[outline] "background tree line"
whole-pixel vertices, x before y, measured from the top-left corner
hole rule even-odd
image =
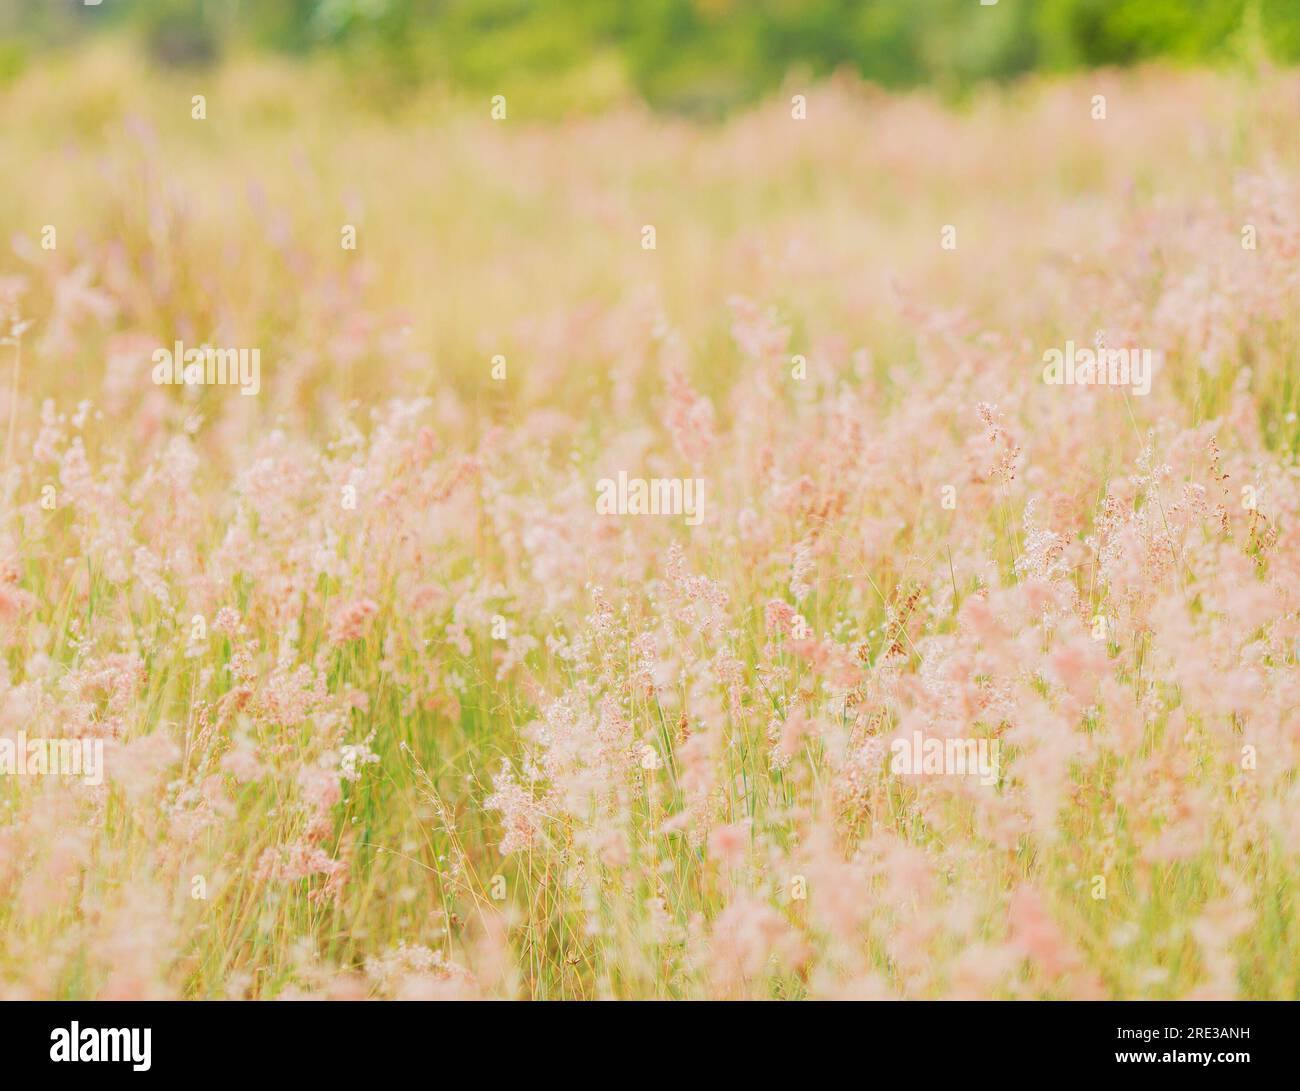
[[[974,0],[252,0],[108,0],[91,7],[79,0],[0,0],[1,73],[19,70],[37,51],[109,30],[137,36],[160,64],[210,64],[229,50],[248,47],[298,55],[330,50],[346,64],[400,84],[434,79],[476,93],[529,83],[566,88],[575,101],[634,91],[656,107],[695,112],[718,112],[769,93],[792,71],[815,78],[846,68],[891,89],[927,84],[955,94],[981,80],[1102,65],[1127,65],[1158,57],[1193,63],[1270,59],[1283,64],[1300,59],[1300,3],[1295,0],[1004,0],[987,7]]]

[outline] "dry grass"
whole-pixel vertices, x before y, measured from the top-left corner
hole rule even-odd
[[[204,79],[161,80],[109,50],[50,65],[4,90],[2,307],[32,325],[0,349],[0,420],[11,421],[0,515],[0,733],[103,738],[108,780],[0,777],[0,993],[10,996],[1045,997],[1300,997],[1295,888],[1300,847],[1300,552],[1296,349],[1300,294],[1300,83],[1295,76],[1098,75],[982,96],[961,111],[838,85],[807,88],[808,120],[793,121],[787,97],[713,129],[626,110],[562,123],[492,122],[486,105],[429,98],[370,113],[325,71],[241,64]],[[1149,396],[1042,383],[1043,352],[1104,339],[1165,354]],[[262,391],[154,386],[149,356],[174,341],[260,348]],[[1000,741],[1000,782],[891,773],[889,743],[914,732]],[[596,515],[596,481],[618,474],[704,480],[705,520]],[[190,119],[192,94],[207,95],[207,120]]]

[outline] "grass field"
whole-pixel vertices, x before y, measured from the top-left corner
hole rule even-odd
[[[799,87],[717,125],[627,108],[567,121],[531,122],[527,103],[420,95],[376,110],[324,67],[238,60],[208,75],[158,76],[111,47],[38,66],[1,90],[0,426],[6,428],[0,528],[0,735],[104,741],[104,783],[72,776],[0,776],[0,996],[37,998],[516,997],[1300,998],[1300,670],[1300,367],[1300,77],[1139,70],[1023,83],[952,106],[838,82]],[[1044,355],[1069,343],[1155,352],[1151,389],[1045,384]],[[178,343],[259,350],[259,386],[155,384],[154,353]],[[627,477],[699,483],[699,517],[598,513],[599,481]],[[893,745],[916,734],[995,745],[996,776],[898,773]]]

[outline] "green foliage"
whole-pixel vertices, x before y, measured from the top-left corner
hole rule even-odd
[[[119,0],[95,7],[0,0],[0,33],[61,41],[98,28],[124,25],[143,35],[157,61],[173,65],[209,61],[231,38],[246,46],[298,53],[334,49],[348,62],[402,82],[440,81],[478,92],[545,83],[549,88],[603,81],[615,66],[624,84],[658,106],[714,112],[770,92],[792,71],[819,78],[843,67],[891,88],[930,84],[952,89],[1032,71],[1129,64],[1157,57],[1192,62],[1271,58],[1282,63],[1300,60],[1300,5],[1292,0],[1007,0],[986,7],[977,0],[612,0]]]

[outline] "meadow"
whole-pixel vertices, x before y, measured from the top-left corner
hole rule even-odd
[[[1140,70],[1027,79],[953,102],[836,79],[786,88],[722,121],[684,120],[625,103],[586,117],[532,118],[524,88],[505,101],[425,90],[376,104],[328,66],[239,56],[208,72],[159,74],[119,49],[93,46],[30,68],[0,90],[0,335],[0,735],[103,741],[103,784],[72,776],[0,776],[0,996],[7,998],[1300,998],[1300,479],[1300,143],[1300,74]],[[259,349],[260,389],[153,382],[154,352],[177,343]],[[1068,344],[1153,351],[1150,389],[1044,383],[1043,356]],[[702,518],[598,512],[598,481],[702,481]],[[893,744],[916,736],[997,744],[997,777],[893,769]]]

